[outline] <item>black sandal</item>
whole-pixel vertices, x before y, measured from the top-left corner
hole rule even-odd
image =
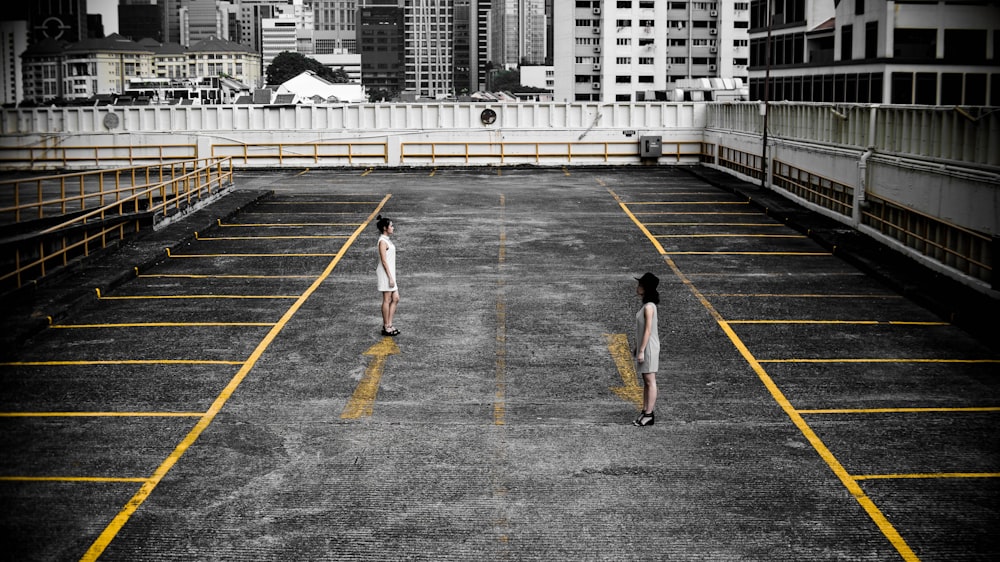
[[[388,330],[384,328],[382,330],[382,335],[387,336],[396,336],[400,334],[400,330],[393,328],[395,327],[390,327],[392,328]]]
[[[653,412],[647,413],[644,411],[642,411],[640,416],[632,422],[634,426],[643,427],[654,425],[655,421],[654,414]]]

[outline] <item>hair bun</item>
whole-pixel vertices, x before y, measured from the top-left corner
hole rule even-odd
[[[382,219],[382,215],[380,213],[378,216],[377,214],[376,220],[380,220]]]

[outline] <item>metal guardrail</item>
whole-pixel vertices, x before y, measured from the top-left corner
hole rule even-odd
[[[49,175],[0,181],[0,225],[65,215],[71,212],[79,212],[109,204],[134,195],[145,188],[164,183],[208,163],[210,159],[194,159],[183,161],[54,175]]]
[[[640,158],[640,148],[637,140],[621,141],[559,142],[555,141],[447,142],[405,142],[400,144],[401,150],[400,159],[402,163],[437,164],[441,162],[452,162],[458,159],[470,164],[539,163],[549,160],[562,160],[568,162],[587,160],[607,163],[622,159],[634,160]],[[685,158],[694,158],[693,162],[700,161],[704,154],[702,141],[662,141],[662,156],[680,162]],[[686,150],[693,145],[697,150]]]
[[[142,230],[144,226],[181,211],[223,189],[225,185],[232,183],[233,171],[231,158],[225,157],[210,161],[206,164],[151,186],[38,232],[16,236],[1,243],[3,271],[0,275],[0,291],[5,292],[19,288],[30,282],[35,282],[78,259],[85,257]]]
[[[213,144],[211,149],[212,157],[229,157],[235,160],[241,160],[243,164],[248,164],[251,160],[262,159],[276,160],[278,164],[293,164],[300,163],[304,160],[311,164],[320,165],[326,164],[333,165],[355,164],[357,160],[369,161],[373,159],[383,163],[389,163],[388,143],[384,142],[319,142],[309,143],[305,142],[291,143],[227,143]]]
[[[29,169],[45,165],[66,168],[77,162],[96,167],[104,165],[118,166],[125,165],[136,166],[145,162],[149,164],[196,159],[198,155],[198,148],[196,144],[160,144],[156,145],[138,145],[116,146],[112,145],[46,146],[0,146],[0,165],[9,168],[23,167]]]
[[[862,224],[926,257],[988,284],[994,283],[993,269],[994,243],[991,237],[917,211],[899,203],[867,192],[860,214]],[[851,218],[855,204],[855,188],[775,159],[771,164],[773,186],[786,191],[809,204],[824,208],[847,218]],[[748,177],[761,179],[761,155],[719,145],[717,165],[728,168]]]

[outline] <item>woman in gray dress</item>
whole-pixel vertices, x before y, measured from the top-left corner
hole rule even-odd
[[[648,272],[638,279],[636,293],[641,297],[643,305],[636,315],[636,339],[635,358],[637,366],[636,371],[641,374],[644,386],[643,391],[643,408],[638,418],[633,421],[633,425],[643,427],[653,425],[655,421],[654,416],[654,408],[657,396],[656,373],[658,369],[659,349],[657,306],[659,302],[659,295],[657,289],[660,280],[653,274]]]

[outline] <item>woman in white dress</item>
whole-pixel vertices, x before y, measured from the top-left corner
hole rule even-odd
[[[658,369],[659,349],[657,306],[660,300],[657,288],[660,281],[654,274],[647,272],[641,278],[637,278],[638,284],[635,292],[641,297],[643,304],[636,316],[636,344],[635,353],[636,369],[643,379],[643,408],[638,418],[633,421],[634,425],[642,427],[653,425],[655,421],[654,416],[654,408],[657,396],[656,373]]]
[[[390,238],[394,231],[394,225],[391,220],[378,215],[376,225],[380,233],[378,244],[378,253],[379,257],[376,272],[378,289],[382,294],[381,314],[383,323],[382,334],[386,336],[396,336],[401,332],[393,326],[394,315],[399,301],[399,295],[396,277],[396,266],[395,261],[396,249]]]

